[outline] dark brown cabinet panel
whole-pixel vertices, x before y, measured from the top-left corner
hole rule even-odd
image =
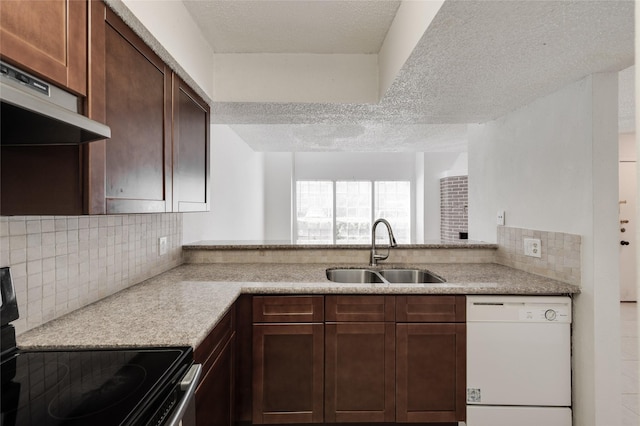
[[[452,422],[465,420],[466,354],[466,335],[465,324],[450,323],[416,324],[397,324],[396,347],[397,361],[396,422]]]
[[[172,167],[171,142],[171,71],[133,31],[102,3],[93,1],[91,5],[91,41],[89,113],[92,118],[104,122],[111,127],[112,137],[106,143],[102,142],[89,144],[89,168],[98,167],[98,174],[89,173],[90,213],[131,213],[171,211]]]
[[[254,296],[253,301],[253,322],[288,322],[292,323],[309,322],[322,322],[324,319],[324,296]]]
[[[81,150],[79,146],[45,146],[11,147],[2,146],[0,150],[0,212],[4,215],[19,215],[37,212],[40,215],[77,215],[82,214],[82,175]]]
[[[466,307],[465,296],[457,295],[453,296],[429,295],[424,296],[420,295],[413,295],[409,296],[396,296],[396,318],[397,322],[465,322],[466,318]]]
[[[233,336],[226,344],[205,375],[201,380],[200,384],[196,390],[196,422],[197,426],[232,426],[234,422],[234,347],[235,339]]]
[[[366,323],[350,322],[348,323],[326,323],[325,328],[325,422],[393,422],[395,418],[395,323]]]
[[[326,308],[325,319],[328,322],[333,322],[356,321],[365,322],[372,321],[376,322],[395,321],[395,296],[389,296],[330,295],[332,296],[326,296],[325,301]]]
[[[198,426],[231,426],[234,421],[235,383],[235,307],[232,307],[200,345],[194,350],[194,359],[196,363],[202,364],[202,376],[195,395],[196,401],[196,420]]]
[[[173,158],[174,164],[173,187],[173,211],[209,211],[210,186],[209,159],[209,106],[190,88],[174,74],[173,79]]]
[[[87,91],[87,2],[83,0],[54,0],[24,1],[3,1],[0,10],[0,54],[3,59],[81,95],[86,95]]]
[[[323,423],[324,392],[323,388],[324,354],[324,324],[253,324],[253,424]]]

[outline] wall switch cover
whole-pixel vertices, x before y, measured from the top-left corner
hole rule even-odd
[[[540,258],[541,256],[541,240],[532,238],[524,238],[524,255],[528,256]]]
[[[504,226],[505,224],[505,212],[504,210],[500,210],[497,214],[497,225]]]
[[[168,240],[166,236],[164,237],[160,237],[158,241],[159,250],[159,255],[161,256],[167,254],[168,248]]]

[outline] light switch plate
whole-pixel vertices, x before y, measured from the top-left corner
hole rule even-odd
[[[166,236],[164,237],[160,237],[158,241],[158,245],[159,249],[158,249],[160,257],[161,256],[167,254],[168,250],[168,240]]]
[[[541,240],[532,238],[524,238],[524,255],[533,257],[541,258]]]

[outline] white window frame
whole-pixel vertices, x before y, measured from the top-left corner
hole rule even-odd
[[[297,183],[303,181],[307,182],[320,181],[332,183],[333,212],[332,219],[332,241],[331,245],[338,246],[342,245],[336,244],[337,229],[336,216],[336,182],[370,182],[371,186],[371,204],[370,208],[371,214],[371,224],[378,219],[375,215],[375,182],[409,182],[410,206],[410,220],[409,245],[415,241],[415,206],[414,181],[406,179],[311,179],[295,179],[293,187],[292,220],[292,244],[298,244],[297,232],[298,228],[297,211]],[[346,246],[353,243],[345,243]],[[313,243],[306,243],[312,246]]]

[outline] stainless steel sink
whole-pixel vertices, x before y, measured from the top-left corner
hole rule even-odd
[[[327,277],[330,281],[342,283],[371,283],[394,284],[440,283],[443,283],[445,280],[426,270],[416,269],[386,269],[378,271],[370,269],[331,268],[326,270]]]
[[[379,274],[374,271],[366,269],[328,269],[326,272],[327,277],[330,281],[342,283],[385,283],[384,279]]]
[[[380,275],[385,279],[391,283],[443,283],[444,279],[426,270],[412,269],[388,269],[379,271]]]

